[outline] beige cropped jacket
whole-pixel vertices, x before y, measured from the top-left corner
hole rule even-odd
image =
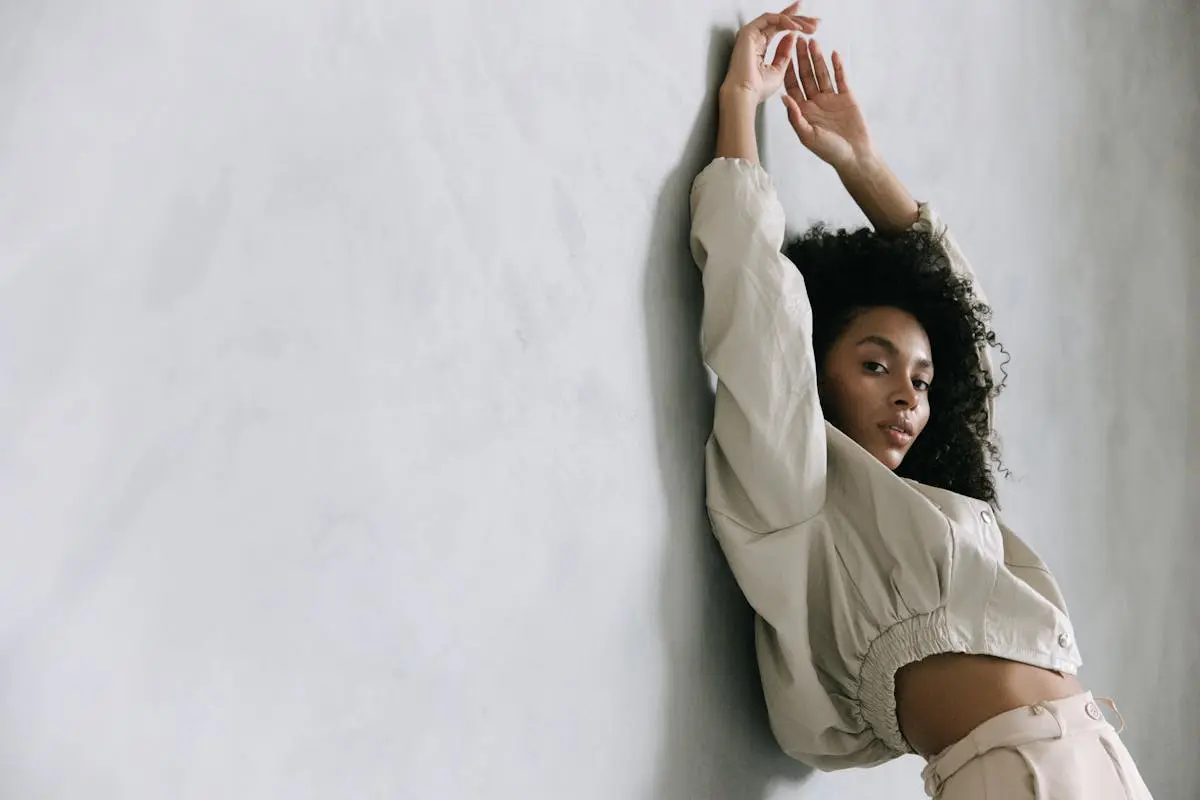
[[[772,730],[786,753],[821,770],[874,765],[911,751],[897,726],[894,674],[906,664],[943,652],[989,654],[1074,675],[1081,661],[1059,586],[1041,559],[1007,527],[988,503],[899,477],[825,420],[819,403],[811,335],[811,310],[802,275],[782,254],[785,216],[769,176],[760,166],[740,159],[716,159],[693,181],[691,249],[703,279],[702,350],[718,380],[712,433],[706,447],[707,503],[713,530],[744,594],[757,614],[757,654]],[[970,276],[971,269],[936,214],[922,203],[916,228],[939,235],[955,268]]]

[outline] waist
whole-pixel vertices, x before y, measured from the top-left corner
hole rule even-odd
[[[1032,665],[989,656],[944,652],[907,665],[896,672],[895,687],[897,716],[902,734],[915,751],[926,757],[936,754],[958,741],[984,722],[998,715],[1020,707],[1066,698],[1082,693],[1083,689],[1074,677]]]

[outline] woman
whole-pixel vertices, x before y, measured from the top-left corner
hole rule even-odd
[[[692,249],[704,283],[703,342],[705,359],[719,376],[713,430],[705,455],[711,523],[743,591],[757,613],[757,649],[772,728],[785,752],[822,770],[874,765],[911,751],[926,757],[925,782],[929,796],[950,798],[1147,798],[1151,797],[1119,736],[1074,676],[1081,662],[1064,602],[1046,565],[998,518],[990,463],[997,455],[990,428],[991,399],[998,391],[987,350],[995,342],[969,267],[934,211],[912,198],[875,152],[836,52],[831,75],[817,43],[797,36],[815,32],[817,20],[797,15],[797,3],[778,14],[766,14],[741,29],[720,94],[717,157],[696,179],[692,194]],[[754,122],[757,106],[782,86],[789,119],[802,144],[832,166],[876,230],[830,233],[819,227],[787,245],[784,256],[784,217],[770,180],[759,164]],[[786,31],[772,63],[764,63],[769,41]]]

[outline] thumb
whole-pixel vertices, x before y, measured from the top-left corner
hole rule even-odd
[[[793,55],[795,53],[796,39],[796,35],[788,33],[783,36],[777,46],[776,52],[771,65],[772,69],[777,72],[782,72],[790,69]]]

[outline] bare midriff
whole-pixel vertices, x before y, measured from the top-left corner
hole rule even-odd
[[[1072,696],[1085,691],[1074,677],[1031,665],[983,655],[948,653],[933,656],[901,668],[896,674],[895,689],[899,725],[907,741],[922,756],[931,757],[958,741],[980,724],[999,714],[1017,708]]]

